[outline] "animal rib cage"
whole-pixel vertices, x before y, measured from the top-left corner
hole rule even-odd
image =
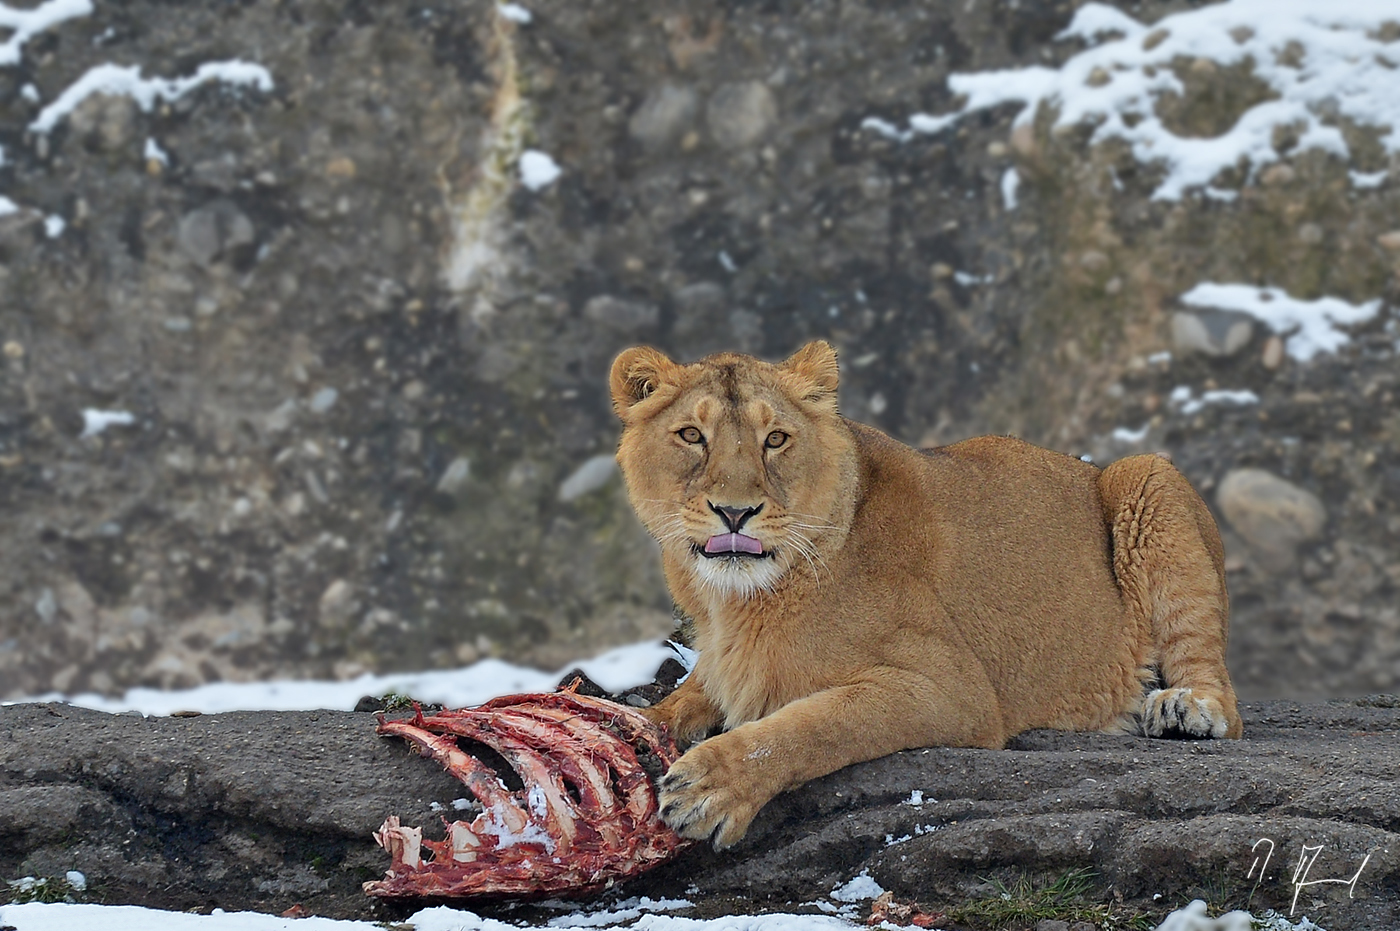
[[[634,876],[670,858],[686,843],[660,820],[653,782],[680,754],[667,733],[630,707],[565,691],[502,697],[473,708],[425,715],[416,707],[412,719],[379,721],[378,734],[404,738],[462,782],[482,807],[472,822],[445,822],[446,836],[440,841],[424,839],[421,828],[404,826],[391,814],[373,837],[393,858],[385,879],[364,883],[368,895],[444,897],[539,894],[585,890]],[[517,774],[523,787],[512,792],[494,769],[460,747],[459,738],[485,745],[501,756]]]

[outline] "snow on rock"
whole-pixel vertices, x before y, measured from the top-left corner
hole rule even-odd
[[[522,184],[533,191],[537,191],[551,184],[558,179],[562,172],[557,163],[546,153],[532,149],[527,149],[520,155],[519,166]]]
[[[151,715],[166,715],[183,710],[217,713],[244,710],[276,710],[351,709],[362,696],[396,693],[453,707],[471,706],[508,693],[551,691],[567,669],[581,668],[587,676],[607,690],[615,692],[651,681],[658,667],[674,653],[661,642],[645,642],[617,648],[553,673],[488,658],[461,669],[379,675],[365,674],[348,681],[280,681],[257,683],[217,682],[177,692],[135,687],[116,700],[89,693],[70,697],[55,693],[39,696],[33,701],[66,701],[75,705],[113,713],[133,711]]]
[[[147,161],[154,161],[167,167],[169,163],[169,158],[168,154],[157,142],[154,138],[147,138],[144,145],[143,156]]]
[[[114,411],[94,409],[83,409],[82,414],[84,426],[79,438],[87,438],[99,435],[111,426],[129,426],[135,423],[134,415],[126,411]]]
[[[1280,288],[1264,288],[1243,284],[1224,284],[1204,282],[1179,297],[1188,306],[1240,311],[1252,315],[1276,333],[1288,334],[1285,345],[1288,355],[1303,363],[1324,352],[1334,352],[1348,341],[1350,336],[1336,327],[1353,325],[1371,320],[1381,308],[1381,300],[1377,299],[1360,304],[1352,304],[1338,298],[1325,297],[1310,301],[1293,298]]]
[[[1259,397],[1253,392],[1246,389],[1236,390],[1211,390],[1204,392],[1200,398],[1194,398],[1192,389],[1188,386],[1182,385],[1174,388],[1169,398],[1169,402],[1179,407],[1181,414],[1188,416],[1192,415],[1212,404],[1223,404],[1239,406],[1259,403]]]
[[[877,117],[866,117],[861,124],[861,128],[872,131],[884,137],[897,142],[906,142],[913,138],[914,132],[910,130],[903,131],[888,121]]]
[[[1370,189],[1379,187],[1385,182],[1389,171],[1383,170],[1378,172],[1368,173],[1350,171],[1349,174],[1353,187],[1360,189]]]
[[[550,919],[547,923],[548,927],[566,929],[608,927],[637,919],[647,912],[673,911],[693,908],[694,904],[689,899],[655,899],[645,896],[629,898],[618,902],[608,908],[592,912],[563,915]]]
[[[1243,923],[1233,922],[1233,916],[1240,913],[1235,913],[1215,919],[1209,917],[1204,900],[1196,899],[1183,908],[1170,913],[1158,927],[1156,931],[1227,931],[1249,931],[1251,924],[1248,914],[1244,915]]]
[[[6,197],[0,194],[0,216],[5,216],[18,212],[20,208],[13,201]]]
[[[1020,184],[1020,177],[1016,167],[1011,167],[1006,170],[1002,176],[1000,183],[1001,191],[1005,208],[1008,212],[1015,210],[1018,204],[1018,192]]]
[[[503,18],[524,25],[532,22],[533,16],[530,10],[516,3],[503,3],[497,5],[497,11]]]
[[[1145,440],[1150,430],[1150,424],[1145,424],[1141,428],[1135,429],[1124,427],[1117,427],[1112,432],[1112,437],[1115,441],[1127,444],[1135,444]]]
[[[868,870],[862,870],[861,873],[846,883],[836,888],[830,893],[830,897],[841,902],[852,903],[868,899],[878,898],[885,890],[869,875]]]
[[[51,0],[32,9],[18,9],[0,4],[0,30],[12,30],[0,45],[0,66],[17,64],[20,60],[23,46],[36,35],[66,20],[90,15],[94,9],[91,0]]]
[[[135,906],[32,903],[0,906],[0,922],[19,931],[378,931],[384,923],[309,916],[295,919],[253,912],[225,912],[218,908],[208,915],[165,911]],[[549,922],[549,927],[567,931],[604,927],[626,927],[643,931],[848,931],[859,926],[842,919],[825,916],[781,914],[723,916],[706,920],[654,913],[691,907],[688,901],[644,898],[620,901],[613,911],[562,916]],[[437,906],[416,912],[403,923],[417,931],[518,931],[518,925],[478,915],[461,907]]]
[[[1097,2],[1084,5],[1058,39],[1082,39],[1091,45],[1056,69],[1041,66],[949,76],[948,89],[966,99],[961,108],[945,115],[912,114],[907,133],[885,121],[868,118],[862,126],[902,142],[913,133],[937,133],[972,113],[1008,103],[1024,104],[1016,124],[1030,124],[1041,103],[1058,110],[1056,125],[1071,126],[1088,120],[1098,125],[1091,140],[1124,139],[1141,163],[1162,163],[1167,172],[1153,199],[1178,200],[1187,189],[1207,186],[1219,172],[1247,158],[1252,176],[1280,157],[1272,142],[1275,126],[1293,124],[1298,130],[1297,152],[1315,148],[1349,159],[1351,152],[1334,120],[1341,116],[1382,130],[1378,140],[1389,154],[1400,153],[1400,95],[1395,92],[1394,53],[1377,30],[1394,12],[1390,5],[1372,0],[1231,0],[1166,16],[1154,24],[1143,24],[1125,13]],[[1246,110],[1228,131],[1216,138],[1188,138],[1171,133],[1156,112],[1158,98],[1186,91],[1172,69],[1174,60],[1207,58],[1224,67],[1252,61],[1255,75],[1269,86],[1274,96]],[[1301,48],[1302,56],[1280,54],[1288,47]],[[1363,175],[1360,184],[1368,187],[1375,175]],[[1213,192],[1227,199],[1232,192]]]
[[[108,63],[93,67],[60,94],[56,100],[43,109],[29,127],[30,131],[47,133],[88,97],[97,94],[130,96],[143,111],[149,112],[158,98],[172,102],[203,85],[214,81],[253,87],[265,93],[273,88],[273,81],[267,69],[259,65],[239,60],[207,62],[199,66],[194,75],[183,78],[142,78],[140,66],[121,66]]]

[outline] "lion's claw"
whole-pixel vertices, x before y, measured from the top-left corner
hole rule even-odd
[[[752,785],[752,774],[744,771],[742,747],[736,735],[732,733],[715,737],[701,743],[681,757],[660,782],[659,802],[662,820],[682,837],[711,843],[717,851],[732,847],[744,837],[752,820],[767,798],[757,799],[743,792],[741,787]]]
[[[1145,736],[1158,737],[1166,735],[1178,735],[1197,738],[1224,737],[1230,725],[1223,708],[1218,700],[1208,695],[1196,695],[1191,688],[1155,689],[1144,698],[1141,716]]]

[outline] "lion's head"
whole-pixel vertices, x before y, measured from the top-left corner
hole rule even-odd
[[[690,365],[678,364],[657,350],[640,346],[623,352],[612,365],[611,390],[615,409],[624,425],[618,456],[634,510],[668,556],[690,571],[699,588],[713,594],[746,597],[771,588],[797,566],[817,572],[831,541],[844,536],[852,516],[855,461],[851,436],[837,410],[838,367],[834,349],[817,340],[777,365],[730,353],[715,354]]]

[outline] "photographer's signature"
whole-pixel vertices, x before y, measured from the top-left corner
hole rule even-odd
[[[1348,886],[1349,898],[1354,898],[1355,888],[1372,855],[1368,852],[1351,878],[1310,878],[1311,871],[1325,845],[1310,845],[1304,844],[1301,848],[1300,856],[1291,880],[1294,891],[1289,913],[1290,918],[1294,913],[1299,895],[1305,888],[1327,884],[1338,884]],[[1246,878],[1253,878],[1256,866],[1259,868],[1259,881],[1263,880],[1270,860],[1275,850],[1275,844],[1272,839],[1265,837],[1256,841],[1251,849],[1255,857]],[[1261,862],[1260,845],[1268,845],[1262,856]]]

